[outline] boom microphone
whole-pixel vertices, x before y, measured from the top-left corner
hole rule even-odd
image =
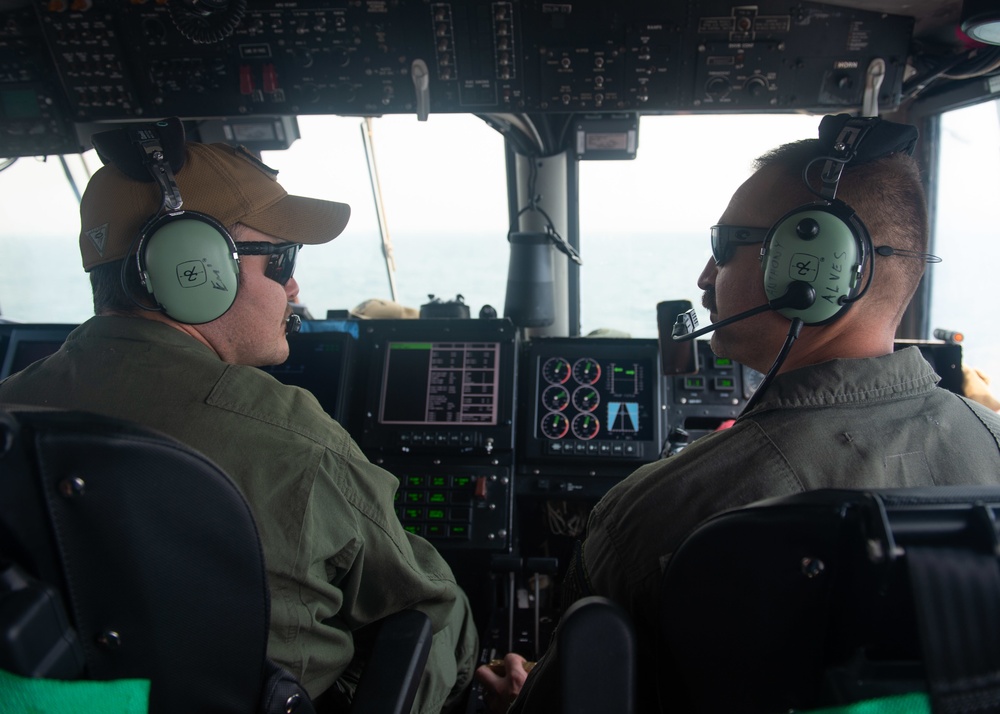
[[[286,335],[289,334],[296,333],[300,330],[302,322],[299,315],[292,313],[286,320],[285,331]]]
[[[713,331],[719,328],[770,310],[792,309],[799,310],[807,309],[815,302],[816,298],[815,290],[811,284],[803,281],[794,281],[788,284],[785,294],[767,303],[712,324],[705,328],[697,329],[698,323],[694,308],[678,315],[671,334],[673,340],[678,341],[690,340]]]

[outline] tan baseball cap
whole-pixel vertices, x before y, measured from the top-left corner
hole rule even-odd
[[[350,216],[350,205],[288,194],[276,181],[277,171],[268,167],[243,147],[187,142],[185,146],[185,161],[175,178],[183,203],[181,210],[207,214],[227,228],[239,223],[288,242],[306,244],[322,244],[334,239],[345,229]],[[106,165],[97,171],[90,180],[81,201],[81,223],[80,244],[83,266],[88,273],[95,266],[124,258],[135,251],[139,234],[148,221],[160,211],[163,198],[157,183],[135,181],[113,165]]]

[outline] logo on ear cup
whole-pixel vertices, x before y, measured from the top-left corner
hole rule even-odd
[[[153,221],[147,228],[140,239],[137,256],[140,276],[151,296],[169,317],[185,324],[201,324],[212,321],[225,314],[235,301],[238,289],[239,264],[233,239],[222,225],[205,214],[181,211],[167,214]]]
[[[850,306],[850,300],[858,293],[868,238],[864,226],[850,208],[840,201],[800,206],[782,217],[772,228],[765,241],[762,253],[765,293],[770,301],[784,296],[792,282],[806,282],[814,288],[817,299],[806,309],[783,308],[777,311],[789,319],[798,318],[808,325],[822,324],[834,320]]]
[[[812,283],[816,282],[820,260],[817,256],[804,253],[796,253],[791,260],[789,268],[789,276],[791,280],[800,280]]]
[[[204,284],[207,280],[207,267],[203,261],[188,261],[177,266],[177,275],[178,281],[182,287],[192,288]]]

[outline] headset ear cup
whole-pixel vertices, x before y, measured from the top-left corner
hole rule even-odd
[[[162,217],[152,222],[141,237],[137,255],[140,275],[152,297],[169,317],[184,324],[203,324],[219,318],[231,307],[237,296],[239,264],[234,241],[225,228],[209,216],[193,212],[176,212]]]
[[[816,291],[816,300],[810,307],[803,309],[784,308],[777,311],[789,319],[799,318],[807,325],[818,325],[833,321],[849,308],[850,301],[858,291],[868,243],[867,232],[860,220],[846,204],[836,201],[831,203],[818,203],[799,207],[782,217],[772,228],[765,241],[762,259],[765,292],[769,301],[784,296],[790,283],[796,281],[809,283]]]

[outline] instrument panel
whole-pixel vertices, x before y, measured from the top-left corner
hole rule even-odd
[[[589,338],[538,338],[523,342],[508,319],[423,319],[419,320],[310,320],[303,323],[303,332],[289,336],[290,358],[282,365],[264,369],[280,381],[308,389],[354,437],[368,458],[400,478],[397,510],[404,527],[431,540],[442,549],[455,552],[483,550],[506,552],[514,545],[514,498],[595,500],[639,466],[684,448],[688,443],[736,419],[763,375],[712,353],[708,341],[696,341],[698,371],[688,374],[663,374],[657,339]],[[57,349],[73,325],[3,325],[0,334],[1,365],[13,371]],[[942,377],[942,386],[962,393],[961,345],[900,341],[898,347],[916,344]]]
[[[862,106],[870,66],[885,64],[877,102],[884,109],[898,107],[913,18],[812,3],[789,4],[770,0],[746,6],[730,2],[666,3],[649,0],[618,4],[594,0],[560,3],[525,0],[474,3],[415,0],[334,3],[323,0],[220,0],[212,3],[99,0],[30,0],[0,15],[0,156],[79,152],[76,124],[146,120],[164,117],[261,119],[257,131],[273,132],[275,117],[330,114],[355,115],[454,113],[578,113],[597,114],[756,111],[846,111]]]

